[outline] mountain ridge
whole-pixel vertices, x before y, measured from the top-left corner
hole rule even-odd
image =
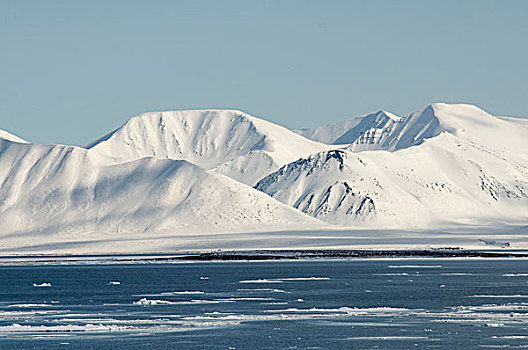
[[[146,239],[152,244],[154,239],[191,241],[205,235],[213,242],[216,233],[249,232],[245,239],[252,240],[251,232],[291,232],[283,235],[280,242],[296,242],[306,229],[334,230],[339,227],[362,230],[440,230],[444,227],[495,227],[517,225],[528,227],[528,120],[493,116],[472,105],[430,104],[404,118],[383,110],[319,129],[318,134],[340,142],[334,146],[312,141],[285,128],[236,110],[213,110],[171,111],[144,113],[130,119],[120,127],[84,147],[61,145],[41,145],[30,143],[8,133],[0,133],[0,220],[3,224],[0,245],[15,247],[30,239],[44,243],[48,240],[64,242],[86,239],[90,241]]]
[[[104,137],[89,144],[90,152],[106,154],[119,159],[139,159],[145,157],[184,159],[208,169],[214,169],[239,181],[252,185],[263,176],[277,169],[284,164],[304,155],[328,148],[328,146],[314,142],[296,134],[285,128],[236,110],[192,110],[188,111],[171,111],[146,113],[133,117],[120,127]],[[253,165],[252,173],[245,172],[244,168]],[[259,166],[259,159],[265,159]]]

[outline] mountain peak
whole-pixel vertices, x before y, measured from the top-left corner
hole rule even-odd
[[[28,143],[27,141],[13,134],[12,134],[5,130],[0,129],[0,139],[1,139],[13,142],[22,143]]]
[[[133,160],[148,157],[174,159],[183,159],[208,169],[214,169],[237,180],[252,185],[261,178],[285,164],[306,155],[326,149],[328,146],[306,139],[283,127],[250,115],[238,110],[223,110],[208,109],[200,110],[169,111],[144,113],[130,119],[122,126],[109,134],[87,146],[91,153],[105,155],[118,159]]]
[[[395,122],[400,122],[403,118],[392,113],[388,111],[382,109],[377,112],[378,115],[387,117]]]
[[[130,118],[124,125],[88,146],[95,151],[99,150],[119,158],[138,159],[145,157],[153,157],[179,159],[184,159],[209,167],[214,167],[224,162],[226,158],[230,159],[253,150],[266,148],[266,135],[258,131],[255,122],[256,118],[250,116],[240,111],[232,110],[186,110],[179,111],[148,112]]]

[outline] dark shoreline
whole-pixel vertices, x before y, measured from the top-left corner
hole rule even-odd
[[[209,261],[266,260],[326,259],[368,258],[528,258],[528,252],[514,252],[476,251],[464,250],[457,248],[446,248],[444,249],[410,250],[273,250],[251,251],[232,251],[203,253],[198,255],[186,256],[153,258],[148,260],[155,261]]]
[[[188,262],[240,261],[265,261],[298,260],[342,259],[411,258],[524,258],[528,258],[528,250],[468,250],[455,247],[453,248],[442,248],[398,250],[399,249],[385,250],[355,249],[354,250],[334,249],[280,250],[262,250],[199,252],[136,254],[103,254],[99,255],[83,254],[76,255],[72,254],[66,255],[18,255],[0,256],[0,266],[12,263],[19,264],[82,263],[86,264],[93,263],[155,263]]]

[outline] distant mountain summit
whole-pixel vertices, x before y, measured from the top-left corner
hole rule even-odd
[[[492,116],[476,106],[464,104],[456,104],[434,103],[405,117],[400,117],[383,110],[378,112],[357,117],[347,121],[314,128],[297,130],[299,134],[311,139],[328,144],[341,145],[347,145],[348,149],[354,152],[372,150],[384,150],[392,152],[421,144],[424,140],[438,136],[443,132],[447,132],[469,141],[484,145],[494,150],[511,154],[517,156],[523,153],[522,159],[528,160],[526,149],[526,135],[528,124],[525,119],[498,117]],[[504,136],[508,134],[511,139],[505,142]]]
[[[374,131],[384,125],[399,122],[402,118],[395,115],[387,111],[381,110],[377,112],[356,117],[350,120],[313,128],[296,130],[295,132],[308,138],[316,141],[328,144],[349,144],[354,142],[363,135],[365,142],[372,142],[377,136]]]
[[[435,114],[433,104],[404,118],[395,115],[389,112],[382,110],[378,112],[357,117],[345,124],[341,123],[320,127],[313,129],[305,129],[297,131],[299,134],[330,144],[350,144],[349,148],[353,151],[378,150],[384,150],[393,151],[410,147],[421,143],[424,139],[436,136],[443,130],[439,126],[439,121]]]
[[[23,139],[4,130],[0,129],[0,139],[6,140],[14,142],[23,143],[27,143],[27,141],[23,140]]]
[[[100,139],[93,142],[87,146],[92,152],[125,160],[132,160],[149,157],[186,160],[207,169],[212,169],[245,183],[253,185],[262,177],[277,169],[281,166],[302,156],[329,148],[327,146],[306,139],[285,128],[236,110],[190,110],[146,113],[132,118],[121,127]]]
[[[389,227],[412,227],[423,228],[431,225],[476,222],[483,220],[490,222],[520,218],[528,220],[528,120],[494,117],[474,106],[462,105],[433,104],[404,118],[393,117],[380,112],[357,118],[355,125],[336,138],[336,142],[348,141],[349,145],[340,145],[341,150],[315,154],[289,164],[261,180],[255,187],[281,201],[325,221],[336,224]],[[327,126],[325,130],[332,130],[335,126]]]

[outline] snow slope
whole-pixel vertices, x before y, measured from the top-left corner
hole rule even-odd
[[[145,232],[158,235],[169,232],[184,235],[190,232],[218,232],[245,230],[257,224],[259,228],[281,228],[319,224],[316,220],[278,202],[246,185],[219,174],[213,173],[183,160],[145,158],[134,161],[111,165],[109,158],[94,154],[83,148],[68,146],[47,146],[16,143],[0,139],[0,221],[2,225],[2,238],[23,238],[29,234],[41,234],[44,242],[55,235],[66,241],[84,234],[84,238],[112,234],[122,237]]]
[[[0,129],[0,139],[6,140],[14,142],[23,143],[27,143],[27,141],[23,140],[23,139],[4,130]]]
[[[260,181],[255,187],[281,201],[327,222],[348,225],[365,225],[373,227],[421,228],[444,224],[482,224],[504,222],[526,222],[528,218],[528,121],[494,117],[473,106],[434,104],[413,114],[407,118],[393,123],[387,122],[380,132],[381,137],[374,143],[364,143],[362,138],[355,138],[353,143],[345,149],[320,153],[289,164]],[[370,147],[377,148],[382,147],[388,150],[353,153],[359,149]],[[374,116],[371,121],[380,119]]]
[[[354,118],[350,120],[342,121],[332,124],[330,124],[313,128],[306,128],[295,130],[295,132],[309,139],[319,142],[327,144],[338,144],[337,141],[341,136],[361,122],[362,118],[366,116],[367,115]]]
[[[132,118],[118,129],[87,146],[93,153],[106,155],[127,161],[148,157],[176,159],[183,159],[205,168],[214,170],[250,185],[254,185],[257,180],[277,169],[281,166],[296,159],[328,148],[327,146],[304,138],[287,129],[236,110],[194,110],[192,111],[172,111],[147,113]]]

